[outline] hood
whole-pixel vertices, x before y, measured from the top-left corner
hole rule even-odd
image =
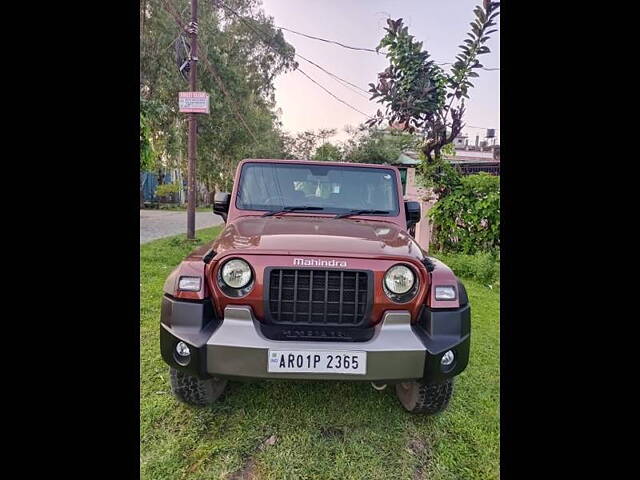
[[[223,254],[229,251],[245,251],[252,254],[292,254],[322,256],[391,256],[410,257],[420,260],[424,258],[421,248],[409,234],[390,222],[363,220],[353,218],[335,219],[331,217],[315,217],[284,215],[283,216],[260,217],[250,216],[238,218],[224,228],[213,247],[218,254]]]

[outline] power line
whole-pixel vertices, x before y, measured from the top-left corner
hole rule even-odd
[[[261,37],[262,41],[273,51],[276,53],[280,53],[271,44],[271,42],[265,39],[266,32],[260,30],[247,22],[246,19],[231,8],[226,6],[223,2],[219,1],[216,3],[229,11],[243,22],[244,24]],[[371,119],[372,117],[346,102],[338,97],[322,85],[309,76],[308,74],[298,67],[297,70],[314,83],[334,98],[355,111]],[[368,93],[368,92],[328,71],[310,60],[296,53],[295,55],[312,64],[331,76],[357,88],[362,91]]]
[[[380,53],[376,50],[367,48],[355,47],[343,44],[339,42],[318,37],[295,31],[281,26],[277,26],[277,28],[299,35],[303,36],[308,38],[317,40],[338,45],[344,48],[355,50],[372,52],[378,54]]]
[[[343,100],[338,97],[330,91],[325,87],[316,81],[303,71],[302,69],[298,68],[297,70],[310,80],[321,88],[334,98],[345,105],[359,113],[369,118],[374,118],[369,115],[359,110]]]
[[[308,59],[296,53],[295,55],[315,66],[332,77],[353,87],[367,94],[370,93],[354,84],[345,80],[338,76],[330,72],[319,65]],[[363,96],[360,92],[355,92],[368,99],[368,96]]]
[[[239,19],[255,33],[261,37],[264,43],[275,52],[279,53],[273,46],[269,40],[265,39],[265,36],[268,36],[268,33],[248,23],[246,18],[242,16],[236,11],[222,2],[218,0],[217,4],[228,10]],[[295,56],[304,60],[318,68],[332,77],[361,91],[368,94],[369,92],[354,84],[336,75],[312,61],[303,56],[298,53],[294,53]]]
[[[361,51],[365,51],[375,53],[379,55],[381,53],[374,49],[357,47],[349,46],[333,40],[330,40],[295,31],[281,26],[276,26],[276,27],[289,32],[309,38],[321,41],[338,45],[344,48]],[[481,69],[488,71],[499,71],[501,68],[487,67],[481,67]],[[436,64],[441,65],[451,65],[454,63],[448,62],[436,62]]]

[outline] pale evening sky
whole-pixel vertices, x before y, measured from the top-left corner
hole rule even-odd
[[[395,19],[402,17],[410,33],[420,40],[436,62],[453,62],[474,18],[473,9],[481,0],[263,0],[263,8],[267,14],[273,16],[276,25],[307,34],[332,40],[352,46],[375,49],[383,35],[387,17]],[[299,72],[293,71],[279,76],[275,81],[277,106],[282,109],[282,121],[285,130],[293,133],[310,129],[337,128],[338,134],[333,140],[343,140],[346,136],[342,129],[347,125],[356,125],[366,120],[364,116],[337,101]],[[339,46],[310,39],[285,31],[285,39],[296,47],[296,52],[336,75],[366,90],[369,83],[376,83],[377,74],[389,65],[385,56],[369,52],[349,50]],[[495,128],[500,137],[500,71],[477,70],[481,77],[473,79],[474,87],[470,92],[465,117],[469,142],[473,143],[478,133],[483,140],[485,133],[484,128]],[[345,87],[314,66],[297,57],[302,70],[337,96],[363,112],[371,115],[382,106]],[[492,51],[488,54],[480,56],[480,62],[486,67],[500,68],[500,32],[498,29],[486,44]],[[499,30],[500,22],[499,16],[497,20]],[[479,129],[469,126],[484,127]]]

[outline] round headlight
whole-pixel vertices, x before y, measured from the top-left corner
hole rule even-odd
[[[222,268],[221,276],[226,285],[233,288],[238,289],[246,286],[251,280],[252,274],[248,263],[240,259],[234,259],[227,262]]]
[[[397,294],[403,294],[411,290],[415,282],[415,275],[411,269],[403,265],[396,265],[388,270],[384,278],[386,288],[391,292]]]

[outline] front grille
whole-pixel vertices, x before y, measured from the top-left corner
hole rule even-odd
[[[371,293],[369,291],[369,271],[351,271],[304,269],[273,269],[268,274],[269,284],[266,291],[267,299],[266,303],[268,320],[273,324],[361,326],[365,322]]]

